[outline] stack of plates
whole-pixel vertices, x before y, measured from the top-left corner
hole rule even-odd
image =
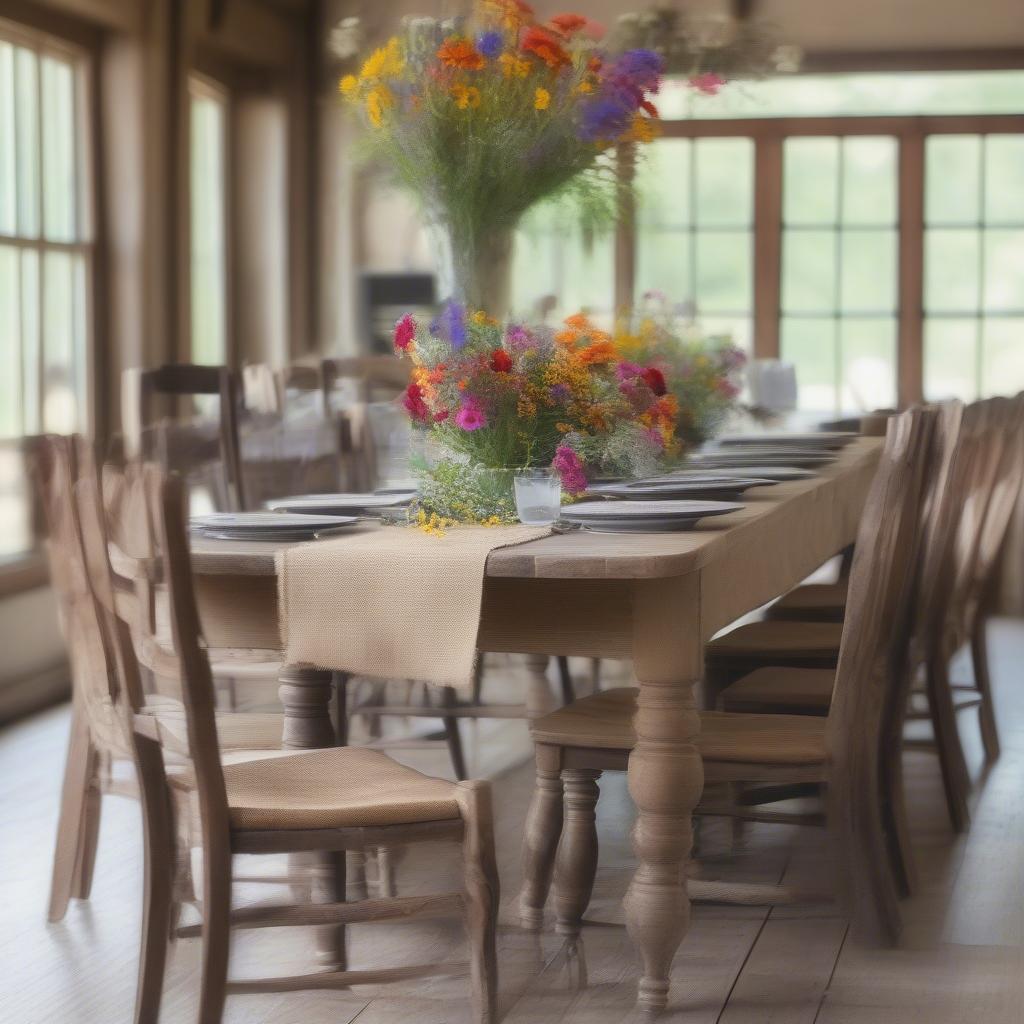
[[[842,448],[857,438],[857,433],[846,432],[814,431],[799,433],[772,433],[724,436],[717,440],[717,445],[725,447],[759,447],[817,449],[833,450]]]
[[[694,473],[688,476],[667,476],[606,485],[591,488],[589,493],[633,501],[651,498],[662,499],[700,498],[727,501],[738,498],[745,490],[751,487],[775,483],[769,479],[721,474]]]
[[[387,509],[398,508],[408,503],[415,496],[415,492],[402,491],[391,493],[350,493],[302,495],[275,499],[266,503],[269,509],[279,512],[289,512],[306,514],[364,516],[378,514]]]
[[[691,530],[702,518],[728,514],[743,509],[743,505],[729,502],[682,500],[642,500],[638,501],[606,501],[584,502],[564,507],[561,514],[563,521],[598,532],[631,533],[648,533]]]
[[[781,465],[733,466],[728,466],[729,472],[746,477],[753,477],[772,483],[778,483],[811,478],[815,475],[811,470],[797,467]],[[705,476],[709,470],[705,469],[679,471],[671,474],[672,478],[686,479],[692,474],[700,476]]]
[[[351,526],[359,521],[353,516],[278,514],[265,512],[235,513],[224,512],[193,517],[190,522],[192,531],[202,536],[216,539],[262,541],[289,541],[313,539],[322,532]]]
[[[753,464],[760,466],[783,466],[803,468],[821,467],[835,460],[835,453],[827,450],[790,447],[783,446],[777,447],[762,445],[742,445],[707,449],[690,457],[690,461],[696,466],[703,469],[727,469],[737,473],[740,467],[745,468]]]

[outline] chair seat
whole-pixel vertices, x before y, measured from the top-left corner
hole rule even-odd
[[[362,748],[338,747],[281,757],[225,765],[224,772],[231,826],[239,830],[293,830],[396,825],[457,819],[461,816],[454,783],[432,778],[399,764],[383,753]]]
[[[701,712],[701,730],[696,742],[705,761],[786,765],[811,765],[824,763],[825,757],[825,721],[819,718],[803,716]],[[635,741],[632,724],[638,690],[634,688],[618,688],[581,699],[536,720],[530,725],[535,742],[567,747],[589,747],[631,751]]]
[[[830,584],[810,584],[798,587],[785,595],[768,610],[769,618],[805,621],[814,621],[841,622],[845,614],[848,585],[847,580]]]
[[[724,689],[718,697],[721,710],[729,712],[753,712],[828,715],[835,679],[835,671],[831,669],[767,666],[756,670]]]
[[[842,623],[779,621],[759,621],[743,625],[709,642],[705,649],[705,662],[739,661],[771,659],[777,663],[796,664],[803,662],[835,662],[838,657],[842,633]]]

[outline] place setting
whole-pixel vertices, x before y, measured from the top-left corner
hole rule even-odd
[[[661,533],[693,530],[702,519],[727,515],[742,510],[745,506],[736,502],[681,500],[633,500],[627,501],[586,501],[564,507],[558,525],[600,533]]]
[[[695,473],[689,476],[669,475],[631,481],[621,481],[593,486],[589,489],[588,494],[603,497],[631,501],[650,499],[701,499],[717,501],[734,501],[750,488],[771,485],[775,482],[765,477],[753,476],[702,474]]]
[[[328,515],[264,512],[235,513],[217,512],[193,517],[189,520],[192,534],[208,539],[239,541],[280,542],[314,540],[340,533],[365,520],[361,517],[353,515]]]

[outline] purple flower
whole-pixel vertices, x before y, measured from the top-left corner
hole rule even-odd
[[[580,494],[587,490],[587,481],[582,462],[577,454],[570,446],[562,444],[558,446],[551,466],[559,473],[564,490],[570,494]]]
[[[465,345],[467,338],[465,319],[465,309],[461,304],[454,302],[449,302],[432,322],[429,327],[430,335],[448,341],[454,351],[460,351]]]
[[[476,43],[477,48],[481,54],[488,58],[492,58],[496,57],[503,47],[504,41],[501,33],[497,31],[492,30],[481,33],[477,38]]]
[[[626,361],[618,363],[615,370],[616,376],[620,383],[629,380],[633,380],[641,375],[643,368],[638,364]]]
[[[519,352],[536,347],[536,341],[530,332],[526,327],[519,325],[509,325],[506,331],[506,345],[511,351]]]
[[[636,49],[622,53],[614,62],[609,70],[608,77],[622,81],[642,92],[658,92],[664,68],[664,61],[661,55],[649,49]]]
[[[462,429],[471,432],[487,426],[487,416],[477,400],[472,397],[464,400],[455,417],[456,425]]]
[[[632,94],[624,89],[605,87],[595,97],[583,106],[580,136],[587,141],[613,140],[628,132],[639,104]]]
[[[570,395],[570,389],[565,383],[556,383],[549,388],[549,395],[552,400],[556,402],[564,402]]]

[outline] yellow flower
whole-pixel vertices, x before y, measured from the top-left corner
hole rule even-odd
[[[627,140],[643,144],[651,142],[659,136],[659,128],[655,121],[640,114],[636,114],[633,119],[631,128],[627,136]]]
[[[593,90],[593,85],[588,81],[584,79],[577,87],[576,92],[583,94],[590,94]]]
[[[390,89],[383,85],[379,85],[374,87],[366,97],[366,108],[369,119],[375,127],[381,127],[385,110],[394,105],[394,98]]]
[[[358,79],[353,75],[349,74],[344,76],[340,79],[338,87],[339,91],[342,95],[349,96],[356,91],[358,84]]]
[[[360,79],[372,81],[390,77],[397,77],[404,69],[404,60],[400,40],[396,37],[392,37],[388,42],[385,47],[376,49],[365,61],[360,72]]]
[[[531,69],[531,65],[529,61],[519,57],[515,53],[506,52],[499,56],[498,61],[502,68],[505,77],[512,77],[525,78],[529,73]]]
[[[493,326],[497,324],[497,320],[481,310],[477,310],[471,315],[470,319],[473,324],[479,326],[489,325]]]
[[[467,86],[460,83],[453,86],[451,91],[458,108],[463,110],[470,109],[475,109],[479,107],[481,102],[481,94],[479,88],[475,86]]]
[[[535,92],[534,105],[535,109],[539,111],[547,110],[550,105],[551,97],[550,92],[542,87],[538,87]]]

